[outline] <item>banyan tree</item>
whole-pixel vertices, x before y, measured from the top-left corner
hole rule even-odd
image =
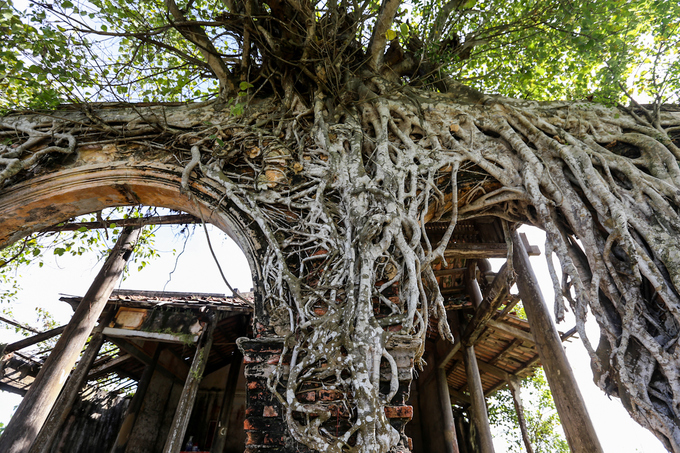
[[[396,334],[413,342],[413,368],[423,366],[422,340],[434,322],[441,337],[455,344],[433,265],[441,262],[457,224],[484,217],[500,219],[508,246],[507,283],[514,282],[513,239],[518,225],[530,224],[546,231],[546,258],[555,289],[554,312],[558,320],[570,309],[589,355],[598,386],[621,399],[632,418],[654,433],[670,451],[680,452],[680,366],[677,342],[680,318],[680,108],[672,103],[678,84],[678,7],[670,2],[508,2],[451,0],[447,2],[260,0],[97,2],[31,3],[23,12],[1,3],[3,116],[0,120],[0,206],[0,245],[8,245],[43,227],[86,212],[87,202],[55,219],[48,205],[22,212],[17,194],[45,191],[51,176],[77,169],[102,176],[112,193],[90,203],[94,208],[142,202],[186,210],[215,223],[215,211],[226,211],[236,222],[225,227],[251,249],[255,286],[255,330],[261,338],[278,338],[289,363],[274,367],[266,386],[281,407],[289,436],[312,452],[387,452],[407,448],[383,412],[398,391],[396,362],[389,346]],[[323,425],[335,412],[300,397],[300,386],[311,380],[332,381],[348,414],[341,429],[331,432]],[[135,199],[135,172],[150,180],[174,177],[173,189],[161,184]],[[598,321],[601,338],[588,338],[584,325],[589,312]],[[393,372],[390,385],[378,385],[381,366]],[[435,241],[425,229],[435,222],[442,228]],[[651,103],[636,103],[635,95],[647,89]],[[88,198],[87,186],[73,196]],[[70,203],[69,194],[51,201]]]

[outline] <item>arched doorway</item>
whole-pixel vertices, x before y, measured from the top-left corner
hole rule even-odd
[[[237,242],[244,252],[253,275],[253,280],[257,286],[259,271],[256,256],[262,247],[257,240],[257,233],[249,228],[249,224],[228,201],[210,184],[203,185],[196,181],[191,185],[193,196],[189,197],[179,193],[181,170],[172,166],[152,163],[131,165],[127,162],[118,161],[105,164],[85,165],[80,167],[61,169],[18,184],[3,193],[0,204],[3,215],[0,225],[1,244],[6,245],[30,233],[79,215],[109,207],[139,204],[158,206],[192,213],[206,222],[214,224]],[[225,394],[236,385],[239,375],[241,359],[230,359],[227,364],[213,362],[210,374],[224,368],[229,376],[220,393]],[[235,338],[247,334],[247,328],[251,323],[251,314],[245,313],[237,321],[239,329],[229,329],[236,336],[220,342],[230,345],[236,351]],[[209,403],[218,408],[228,398],[220,395],[218,404]],[[217,325],[216,332],[224,331],[224,318]],[[170,393],[165,397],[171,398],[176,383],[172,383]],[[170,412],[172,418],[172,411],[162,406],[160,413]],[[208,438],[211,433],[205,432],[202,437]],[[245,310],[252,314],[252,307]],[[184,369],[186,375],[192,371]],[[216,335],[217,344],[221,339]]]

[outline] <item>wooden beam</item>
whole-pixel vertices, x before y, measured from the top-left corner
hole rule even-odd
[[[125,297],[126,296],[135,297],[139,296],[150,299],[157,298],[168,298],[206,300],[209,298],[226,298],[227,296],[223,293],[210,293],[188,292],[181,292],[173,291],[169,292],[165,291],[141,290],[117,289],[113,291],[112,295]],[[161,303],[159,300],[156,304]]]
[[[451,268],[449,269],[443,269],[435,271],[433,271],[435,276],[435,277],[442,276],[461,274],[465,273],[467,269],[465,268]]]
[[[47,453],[68,417],[80,391],[87,380],[87,375],[99,352],[104,342],[104,337],[102,333],[103,327],[109,323],[113,318],[114,312],[111,310],[105,314],[99,324],[95,329],[88,345],[77,365],[69,377],[57,399],[51,412],[42,427],[30,450],[30,453]]]
[[[13,343],[7,345],[4,351],[5,354],[16,351],[20,350],[27,347],[49,339],[61,334],[67,326],[61,326],[54,329],[49,330]]]
[[[463,347],[463,356],[465,364],[468,386],[471,396],[472,415],[480,438],[480,447],[481,453],[495,453],[494,449],[483,388],[480,376],[475,353],[474,346]]]
[[[114,219],[90,222],[83,222],[56,224],[40,231],[44,232],[76,231],[82,228],[93,229],[97,229],[110,228],[110,224],[115,224],[116,229],[128,226],[137,227],[145,225],[161,225],[190,224],[201,223],[201,220],[190,214],[180,214],[178,215],[159,216],[123,219]]]
[[[534,338],[532,334],[516,327],[503,322],[502,320],[490,320],[488,323],[489,326],[505,332],[517,338],[530,343],[534,344],[535,342]]]
[[[23,397],[27,392],[27,390],[14,387],[8,384],[0,382],[0,390],[5,391],[11,393],[17,394]]]
[[[459,391],[454,389],[449,386],[449,391],[450,397],[451,397],[460,402],[466,404],[471,404],[471,398],[463,393]]]
[[[540,249],[539,247],[534,245],[530,245],[525,233],[519,233],[519,238],[521,239],[524,246],[525,250],[529,256],[540,256]]]
[[[515,295],[511,295],[511,299],[506,305],[503,309],[496,317],[497,318],[504,318],[516,305],[520,300],[520,298],[519,297]]]
[[[507,245],[504,243],[449,243],[444,254],[446,258],[484,259],[487,258],[507,258]]]
[[[569,446],[574,453],[601,453],[602,449],[591,421],[581,394],[563,348],[561,340],[551,318],[522,241],[515,231],[514,238],[514,263],[517,274],[517,284],[522,302],[535,339],[535,345],[545,372]]]
[[[24,325],[18,322],[8,318],[0,317],[0,321],[18,328],[34,333],[38,334],[41,333],[37,330],[29,326]]]
[[[466,290],[475,308],[479,307],[483,301],[483,296],[476,277],[476,270],[477,268],[475,259],[468,261],[468,266],[466,278]]]
[[[508,381],[513,378],[512,374],[505,371],[493,365],[487,363],[478,358],[477,357],[477,362],[479,369],[483,372],[491,374],[505,381]]]
[[[451,349],[447,354],[440,364],[440,368],[446,368],[448,364],[455,355],[457,354],[461,347],[461,343],[460,340],[457,340]]]
[[[158,360],[158,371],[170,378],[182,383],[184,382],[189,371],[189,368],[184,361],[179,358],[171,351],[164,348]],[[129,354],[133,357],[146,365],[153,363],[153,358],[150,354],[136,346],[135,344],[121,338],[111,338],[110,340],[123,351]]]
[[[496,312],[505,299],[508,293],[507,283],[508,279],[508,267],[504,264],[496,276],[488,292],[487,296],[483,298],[476,310],[473,317],[468,324],[463,335],[463,343],[467,346],[476,344],[485,328],[487,323]]]
[[[168,333],[149,332],[136,330],[106,327],[103,332],[107,337],[116,338],[120,338],[137,339],[147,341],[153,341],[157,342],[186,344],[188,342],[195,343],[198,339],[198,335],[188,336],[180,336]]]
[[[498,361],[502,360],[505,356],[510,354],[511,352],[522,344],[523,344],[523,340],[515,338],[504,348],[495,356],[487,363],[494,365]]]
[[[96,367],[91,369],[87,377],[87,380],[94,380],[113,372],[115,368],[128,361],[133,360],[132,355],[128,354],[123,354],[104,363]]]
[[[507,243],[449,243],[445,251],[445,257],[450,257],[472,259],[507,258]],[[526,245],[526,249],[530,256],[540,256],[540,248],[537,246],[531,246],[523,233],[520,233]]]
[[[243,357],[238,348],[234,353],[228,374],[220,412],[219,420],[211,448],[211,453],[222,453],[224,448],[227,437],[230,434],[228,430],[229,426],[229,421],[232,411],[234,398],[239,377],[240,376],[243,363]]]
[[[125,228],[103,266],[83,299],[75,311],[72,318],[49,357],[48,357],[0,439],[0,451],[7,453],[27,453],[47,418],[62,388],[66,378],[72,369],[106,304],[113,289],[120,278],[126,263],[132,252],[140,233],[141,229]]]
[[[180,451],[185,434],[203,373],[207,362],[213,338],[213,334],[218,320],[214,314],[210,314],[209,326],[204,330],[197,348],[177,407],[175,413],[165,445],[163,449],[163,453],[177,453]]]

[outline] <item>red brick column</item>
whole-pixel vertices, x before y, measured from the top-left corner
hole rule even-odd
[[[246,419],[243,424],[246,435],[246,453],[312,453],[309,449],[297,443],[288,431],[284,418],[283,410],[277,399],[267,388],[267,379],[275,370],[280,360],[288,361],[289,357],[280,358],[283,350],[283,339],[279,337],[274,338],[240,339],[238,343],[244,357],[246,385]],[[401,435],[402,440],[399,447],[393,449],[393,453],[407,453],[411,451],[411,441],[404,433],[404,428],[413,416],[413,407],[406,405],[413,374],[413,355],[419,341],[405,336],[393,336],[388,345],[388,349],[395,359],[398,369],[399,390],[390,403],[384,410],[391,424]],[[298,395],[298,401],[324,404],[335,417],[331,417],[333,428],[341,435],[349,426],[349,415],[344,405],[334,403],[343,399],[343,394],[336,390],[314,388],[308,391],[302,390]],[[389,393],[391,369],[381,369],[381,392]]]

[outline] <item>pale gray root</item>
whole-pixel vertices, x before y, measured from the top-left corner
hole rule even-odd
[[[590,355],[599,386],[622,399],[633,418],[656,434],[671,451],[680,452],[680,356],[677,344],[680,322],[680,189],[679,154],[667,131],[680,127],[680,112],[663,112],[657,129],[641,124],[624,112],[588,103],[540,103],[485,97],[474,103],[458,102],[446,95],[411,91],[403,93],[376,77],[357,88],[365,102],[331,111],[321,93],[309,109],[292,95],[286,105],[297,106],[285,114],[271,106],[266,115],[279,120],[255,126],[259,114],[237,120],[195,111],[186,114],[193,131],[167,135],[167,143],[185,151],[178,157],[187,164],[181,185],[187,191],[192,171],[218,182],[231,203],[253,220],[268,245],[261,258],[263,302],[270,334],[283,337],[289,365],[280,360],[268,384],[284,408],[286,421],[294,439],[314,450],[332,452],[389,452],[402,441],[385,416],[384,409],[397,391],[397,367],[386,346],[394,334],[424,339],[430,318],[437,319],[442,337],[450,339],[443,299],[431,266],[442,254],[458,221],[489,215],[503,219],[506,239],[517,223],[530,223],[547,231],[546,258],[556,292],[564,295],[576,317],[577,329]],[[0,168],[6,181],[21,174],[31,156],[26,145],[22,153],[0,148]],[[319,388],[338,394],[332,405],[304,400],[306,389]],[[426,222],[449,222],[442,242],[431,244],[425,232]],[[602,329],[599,346],[587,338],[584,321],[591,311]],[[45,125],[22,123],[22,143],[44,138]],[[328,427],[341,412],[349,427],[338,432]],[[388,372],[389,391],[380,392],[381,364]],[[0,126],[3,135],[18,129],[7,118]],[[39,153],[58,145],[56,137],[37,147]],[[561,295],[555,301],[558,320],[566,308]],[[561,284],[552,260],[557,255],[564,275]],[[130,120],[126,126],[144,132],[144,122]],[[173,124],[180,124],[181,114],[167,113]],[[414,358],[422,361],[424,340]],[[67,121],[49,127],[68,130]]]

